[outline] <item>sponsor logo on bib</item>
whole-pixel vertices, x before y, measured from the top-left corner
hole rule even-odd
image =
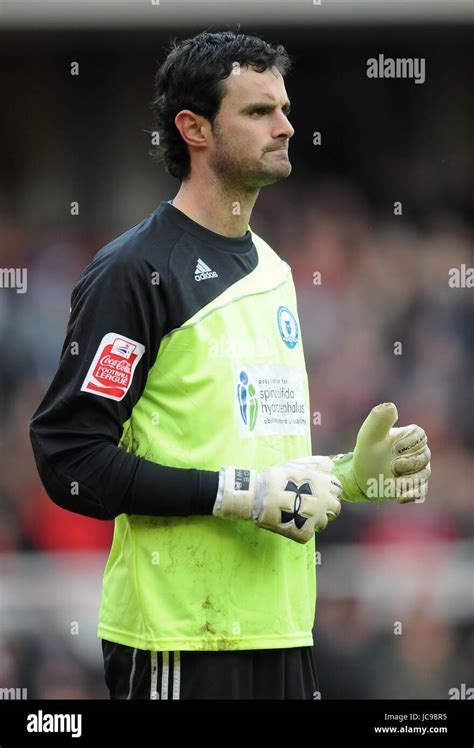
[[[309,408],[303,372],[297,367],[280,364],[242,365],[235,369],[236,397],[240,435],[245,436],[254,436],[271,434],[306,435],[309,427]]]

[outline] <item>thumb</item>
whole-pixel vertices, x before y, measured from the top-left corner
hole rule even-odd
[[[390,429],[398,419],[398,412],[395,403],[383,403],[374,407],[366,418],[359,431],[357,438],[357,446],[364,448],[366,446],[385,439],[389,434]]]

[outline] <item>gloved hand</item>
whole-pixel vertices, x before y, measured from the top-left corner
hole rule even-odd
[[[415,424],[403,427],[393,427],[399,416],[394,403],[383,403],[374,407],[365,420],[358,433],[355,447],[353,452],[343,455],[332,456],[334,463],[334,472],[343,484],[345,500],[354,502],[363,501],[383,501],[396,499],[400,504],[415,501],[424,501],[428,488],[428,480],[431,474],[430,460],[431,456],[424,430]]]
[[[329,521],[340,514],[343,489],[341,483],[333,474],[334,462],[328,457],[310,457],[294,460],[280,466],[272,466],[261,472],[254,469],[248,470],[231,467],[223,467],[220,471],[218,491],[213,511],[214,515],[223,518],[253,521],[258,527],[283,535],[299,543],[307,543],[315,533],[325,529]]]

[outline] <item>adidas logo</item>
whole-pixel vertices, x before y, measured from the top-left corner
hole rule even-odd
[[[195,280],[199,281],[211,278],[215,278],[219,275],[214,271],[200,258],[198,258],[195,270]]]

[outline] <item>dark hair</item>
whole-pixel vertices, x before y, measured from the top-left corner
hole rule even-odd
[[[249,65],[259,72],[275,66],[284,77],[291,67],[291,61],[283,45],[272,46],[255,35],[236,34],[232,31],[212,33],[205,31],[192,38],[180,41],[173,40],[167,56],[156,73],[154,95],[151,106],[155,121],[153,129],[159,133],[159,146],[150,151],[153,158],[164,162],[167,171],[176,178],[183,179],[189,175],[191,167],[189,151],[174,122],[177,113],[183,109],[188,109],[206,118],[213,125],[225,92],[224,80],[231,74],[234,64]]]

